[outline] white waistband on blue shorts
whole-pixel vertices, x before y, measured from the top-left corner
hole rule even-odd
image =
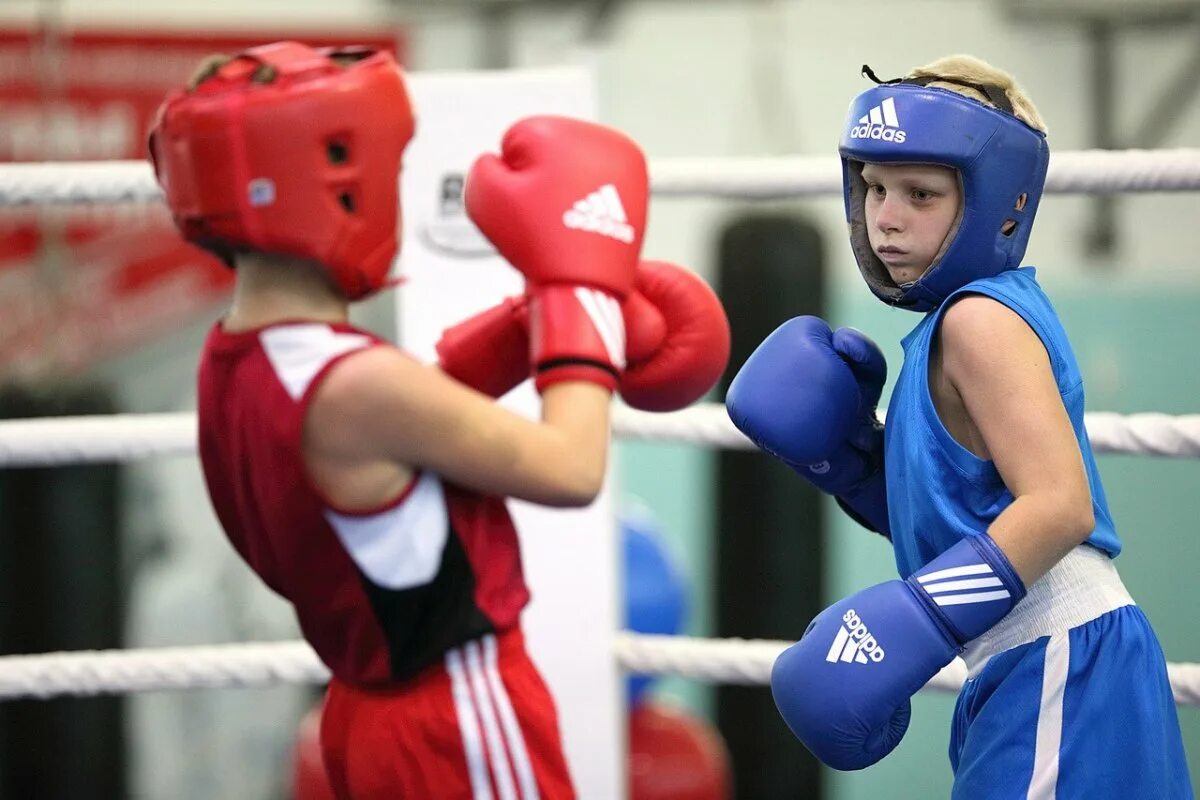
[[[1056,633],[1062,633],[1091,621],[1111,611],[1134,603],[1110,558],[1103,552],[1085,544],[1074,549],[1028,589],[1027,594],[1004,619],[988,631],[968,644],[962,655],[970,677],[976,677],[993,655]]]

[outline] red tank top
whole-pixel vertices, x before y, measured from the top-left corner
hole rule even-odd
[[[406,679],[439,659],[447,649],[487,633],[513,627],[529,597],[522,573],[517,536],[504,500],[455,486],[428,472],[419,473],[401,496],[376,511],[347,513],[332,507],[309,481],[301,446],[304,415],[315,389],[337,360],[364,348],[393,346],[348,324],[288,323],[230,335],[216,325],[206,340],[199,368],[199,452],[209,494],[221,524],[236,550],[266,583],[294,605],[304,636],[337,678],[364,686]]]

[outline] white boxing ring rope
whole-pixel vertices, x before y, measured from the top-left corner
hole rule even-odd
[[[669,158],[650,161],[652,188],[656,196],[692,197],[699,196],[751,199],[833,195],[842,193],[840,163],[836,157],[814,156],[758,158]],[[106,161],[102,162],[12,163],[0,165],[0,207],[11,206],[105,203],[161,200],[161,193],[145,161]],[[1157,150],[1067,151],[1051,154],[1046,186],[1046,193],[1092,194],[1200,190],[1200,147]]]
[[[155,456],[187,455],[195,452],[196,418],[193,412],[176,412],[0,420],[0,467],[50,466],[73,463],[124,462]],[[1091,412],[1085,415],[1086,430],[1095,452],[1103,454],[1129,454],[1200,459],[1200,414],[1176,416],[1158,413],[1119,414],[1110,412]],[[754,450],[754,445],[734,427],[721,403],[706,403],[673,413],[648,413],[617,404],[614,412],[613,433],[621,438],[645,441],[679,441],[706,446]]]
[[[89,651],[0,657],[0,699],[200,688],[243,687],[325,681],[329,674],[306,642],[292,641],[113,651]],[[196,425],[194,413],[52,418],[0,421],[0,468],[111,461],[195,453]],[[829,195],[842,191],[838,159],[823,157],[747,159],[664,159],[650,163],[655,195],[763,198]],[[766,685],[774,659],[789,643],[778,641],[651,636],[618,631],[613,650],[622,667],[630,671],[688,677],[713,682]],[[114,162],[0,165],[0,207],[154,201],[162,197],[145,162]],[[1200,148],[1172,150],[1067,152],[1052,154],[1046,190],[1051,193],[1098,193],[1200,190]],[[1200,458],[1200,415],[1090,413],[1086,419],[1088,434],[1097,452]],[[671,414],[649,414],[618,406],[614,419],[614,435],[630,439],[684,441],[711,446],[749,449],[753,447],[732,425],[720,404],[707,404]],[[1200,664],[1172,663],[1167,666],[1177,704],[1200,706]],[[928,683],[925,689],[957,691],[966,675],[962,663],[956,660]]]
[[[0,657],[0,699],[194,688],[227,688],[324,681],[329,675],[305,642],[298,641]],[[0,468],[133,460],[157,456],[194,454],[197,427],[194,413],[182,413],[52,418],[0,421]],[[681,676],[716,682],[756,685],[767,683],[775,657],[790,643],[781,641],[708,640],[677,636],[648,636],[625,632],[616,634],[615,653],[622,667],[630,671]],[[1088,435],[1099,452],[1188,457],[1200,456],[1200,415],[1173,417],[1161,414],[1122,415],[1097,412],[1086,417]],[[734,427],[720,404],[706,404],[670,414],[652,414],[618,406],[614,415],[614,434],[622,438],[684,441],[713,446],[752,449],[753,445]],[[1200,664],[1169,664],[1168,669],[1177,703],[1200,706]],[[965,678],[965,667],[956,660],[926,685],[926,689],[956,692]]]

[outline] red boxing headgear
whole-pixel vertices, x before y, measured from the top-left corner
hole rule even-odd
[[[238,251],[249,250],[301,258],[320,263],[348,299],[359,299],[383,287],[398,248],[400,160],[414,130],[413,116],[402,73],[390,53],[368,48],[315,49],[293,41],[248,48],[191,89],[172,92],[160,107],[150,134],[150,157],[177,227],[185,238],[229,259]]]

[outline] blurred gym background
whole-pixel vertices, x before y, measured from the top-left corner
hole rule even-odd
[[[282,38],[386,43],[412,72],[586,64],[597,76],[601,120],[629,132],[653,158],[834,154],[846,105],[868,83],[858,73],[865,62],[886,78],[950,52],[971,52],[1015,73],[1048,122],[1053,150],[1187,147],[1200,145],[1200,3],[1192,0],[284,0],[0,0],[0,160],[29,162],[141,158],[149,116],[167,88],[183,80],[201,56]],[[174,458],[125,465],[0,470],[0,653],[295,638],[291,613],[237,562],[212,519],[194,458]],[[0,417],[191,410],[193,366],[203,333],[221,311],[230,280],[220,267],[177,242],[161,209],[141,206],[0,209]],[[798,479],[759,454],[625,441],[616,448],[626,528],[650,533],[651,587],[669,572],[678,593],[639,599],[641,619],[694,635],[796,638],[824,603],[895,574],[888,543],[857,528]],[[16,798],[291,798],[294,741],[316,686],[0,704],[0,796]],[[1194,413],[1200,389],[1197,197],[1185,194],[1050,198],[1043,204],[1027,255],[1064,318],[1084,371],[1090,411]],[[868,332],[898,366],[899,340],[918,316],[882,307],[861,284],[846,243],[840,198],[781,202],[657,199],[644,253],[691,266],[719,289],[734,323],[734,368],[771,329],[791,315],[814,312]],[[673,736],[715,736],[718,749],[687,764],[719,773],[728,754],[731,796],[863,799],[948,797],[950,696],[920,695],[907,739],[891,757],[863,773],[821,770],[778,721],[765,688],[717,687],[670,679],[637,684],[637,698],[678,719]],[[1200,661],[1194,574],[1200,562],[1200,464],[1110,455],[1099,462],[1126,551],[1116,564],[1174,661]],[[394,325],[387,294],[357,310],[357,321],[386,335]],[[1195,784],[1200,785],[1200,713],[1180,710]]]

